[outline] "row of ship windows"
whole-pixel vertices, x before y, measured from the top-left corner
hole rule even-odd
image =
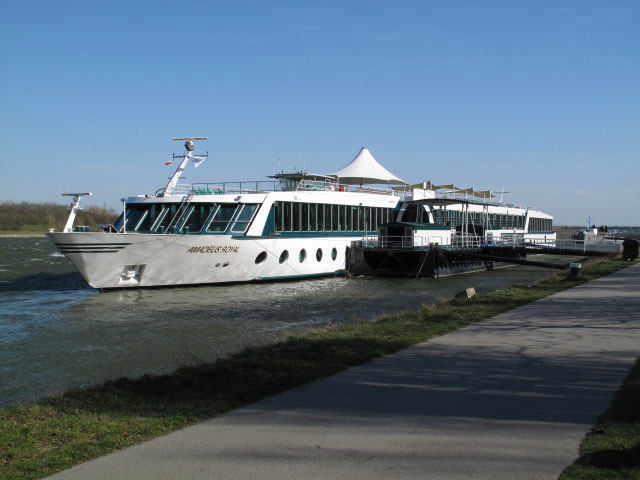
[[[552,219],[546,219],[531,217],[529,220],[529,226],[528,230],[531,232],[552,232]]]
[[[468,212],[467,219],[468,223],[478,225],[484,225],[488,222],[491,227],[508,228],[514,228],[523,229],[525,222],[525,215],[490,214],[488,216],[481,212]],[[453,227],[462,226],[465,222],[465,215],[462,211],[456,210],[447,210],[446,212],[442,210],[436,210],[433,212],[435,222],[444,224]]]
[[[258,254],[255,260],[255,264],[259,264],[265,262],[268,255],[266,251],[263,251],[259,254]],[[283,250],[279,257],[279,263],[282,264],[286,262],[289,258],[289,254],[288,250]],[[298,259],[300,263],[304,263],[307,257],[307,252],[304,248],[300,250]],[[323,252],[321,248],[316,249],[316,258],[317,262],[321,262],[323,256]],[[331,251],[331,257],[334,262],[337,257],[337,249],[334,247]]]
[[[232,221],[231,232],[242,233],[247,229],[258,208],[258,204],[198,204],[182,207],[178,204],[129,204],[125,210],[125,215],[121,215],[115,225],[115,230],[128,232],[149,233],[198,233],[202,231],[222,233],[227,231]]]
[[[305,232],[328,231],[340,232],[361,231],[376,231],[381,224],[390,222],[394,220],[394,210],[390,208],[357,206],[349,205],[337,205],[291,202],[274,202],[275,232]]]
[[[487,215],[480,212],[468,212],[468,223],[478,225],[483,225],[488,222],[489,226],[495,228],[511,228],[524,229],[526,218],[524,215],[514,215],[491,213]],[[453,227],[458,227],[465,223],[464,212],[457,210],[449,210],[445,211],[440,209],[433,212],[435,223],[443,224]],[[529,217],[529,231],[552,231],[552,220],[533,217]]]

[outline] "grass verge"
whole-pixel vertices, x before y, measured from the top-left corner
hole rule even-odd
[[[580,446],[580,456],[573,464],[564,470],[559,480],[640,480],[640,359],[638,359],[631,371],[614,397],[608,409],[598,420],[596,424],[588,434],[583,439]]]
[[[137,379],[120,378],[93,387],[73,390],[29,404],[0,409],[0,479],[40,478],[81,462],[185,426],[200,419],[214,416],[371,360],[378,357],[488,318],[573,286],[578,285],[628,266],[628,262],[605,260],[585,266],[581,279],[569,281],[560,274],[531,286],[506,288],[468,300],[452,300],[416,311],[385,316],[374,322],[358,322],[311,332],[268,345],[249,348],[226,359],[182,368],[169,375],[146,375]]]

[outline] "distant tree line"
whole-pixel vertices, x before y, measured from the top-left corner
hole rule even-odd
[[[0,205],[0,231],[21,231],[44,232],[51,228],[61,231],[65,224],[70,209],[70,205],[62,205],[53,203],[3,202]],[[119,214],[114,210],[95,206],[90,206],[78,211],[76,218],[75,225],[85,225],[93,227],[98,224],[112,224]]]

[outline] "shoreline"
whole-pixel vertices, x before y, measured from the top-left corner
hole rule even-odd
[[[46,238],[46,235],[43,231],[42,233],[36,232],[0,232],[0,238]]]
[[[28,478],[39,478],[70,467],[79,463],[178,429],[203,419],[216,416],[281,392],[300,386],[469,325],[558,292],[603,276],[636,263],[601,259],[584,267],[582,279],[567,281],[562,273],[528,286],[509,287],[467,300],[452,300],[422,309],[383,316],[374,321],[366,321],[315,330],[266,345],[250,347],[230,357],[211,362],[184,366],[169,374],[115,379],[91,387],[73,390],[24,404],[0,408],[0,438],[5,437],[10,444],[0,442],[0,455],[11,460],[5,465],[8,473],[28,470]],[[53,430],[59,432],[53,437],[46,433]]]

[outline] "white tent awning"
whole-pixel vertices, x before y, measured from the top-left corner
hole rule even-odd
[[[361,185],[364,184],[387,184],[402,185],[407,183],[391,173],[378,163],[367,148],[363,147],[355,158],[347,165],[340,170],[332,174],[340,179],[340,183]]]

